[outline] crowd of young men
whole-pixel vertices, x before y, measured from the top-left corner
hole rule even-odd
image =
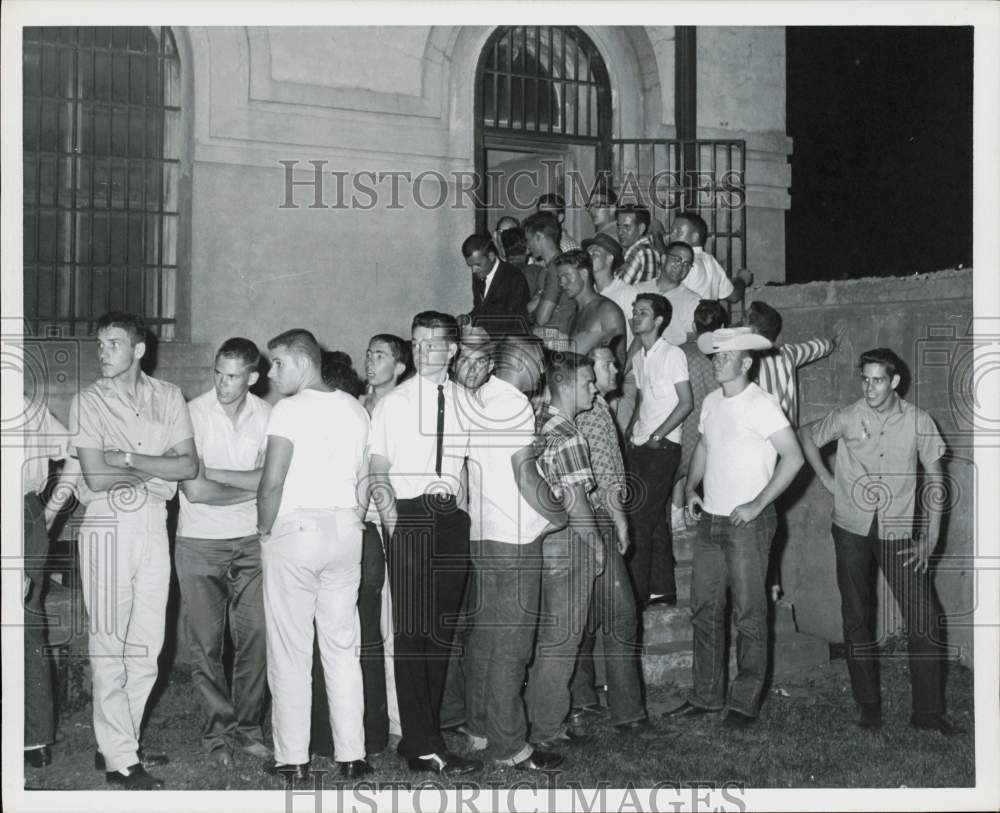
[[[624,735],[648,727],[638,654],[641,612],[652,603],[675,603],[670,495],[682,491],[687,521],[697,527],[693,574],[694,687],[676,718],[727,709],[723,726],[744,728],[758,716],[768,661],[767,572],[776,523],[775,503],[807,459],[835,498],[834,534],[851,680],[864,728],[882,720],[875,662],[861,652],[873,642],[868,576],[876,562],[904,607],[910,634],[915,727],[959,733],[944,714],[941,647],[926,566],[940,529],[940,515],[929,505],[923,527],[913,530],[917,459],[933,483],[944,447],[930,417],[896,395],[902,363],[889,349],[872,350],[860,358],[864,398],[796,434],[795,367],[834,350],[836,338],[801,352],[775,346],[781,318],[763,303],[753,303],[748,327],[729,327],[722,301],[738,290],[703,248],[707,227],[696,214],[678,214],[663,250],[648,235],[649,213],[636,206],[617,210],[618,243],[607,229],[614,195],[605,189],[591,205],[596,234],[579,249],[561,233],[561,199],[549,195],[525,222],[490,235],[471,235],[461,247],[472,274],[473,309],[462,317],[426,310],[413,317],[410,341],[380,333],[369,341],[362,386],[344,354],[324,353],[312,332],[293,328],[268,341],[269,379],[279,399],[272,405],[250,392],[263,372],[261,353],[249,339],[229,338],[214,356],[214,388],[186,404],[178,388],[141,372],[147,337],[140,318],[116,311],[97,322],[101,379],[78,394],[71,407],[72,447],[58,453],[79,460],[84,517],[78,549],[90,630],[96,763],[112,785],[139,790],[164,786],[146,770],[168,759],[140,746],[141,725],[163,642],[170,567],[165,505],[181,485],[175,559],[194,679],[205,713],[203,748],[224,768],[239,748],[292,780],[305,780],[323,728],[342,777],[352,780],[372,771],[366,757],[394,744],[412,770],[466,775],[487,761],[521,770],[547,770],[562,764],[565,748],[585,740],[588,714],[604,715]],[[739,666],[725,693],[726,590],[732,593]],[[30,719],[26,762],[45,765],[52,722]],[[44,532],[38,482],[25,491],[26,528]],[[595,646],[600,640],[608,691],[606,713],[594,692]],[[459,663],[462,684],[447,722],[441,718],[446,681]],[[444,723],[466,737],[472,755],[452,753],[441,731]],[[818,448],[837,440],[836,473],[827,471]],[[222,663],[227,624],[234,648],[231,686]],[[263,736],[268,688],[274,750]],[[884,496],[859,502],[858,487]],[[460,617],[463,647],[454,646]]]

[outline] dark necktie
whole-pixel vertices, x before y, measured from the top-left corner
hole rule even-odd
[[[437,406],[436,441],[436,457],[435,470],[438,477],[442,476],[441,475],[443,452],[444,426],[445,420],[445,401],[443,389],[443,385],[438,385]]]

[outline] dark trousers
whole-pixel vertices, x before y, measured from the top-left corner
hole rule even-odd
[[[35,492],[24,496],[24,550],[26,572],[31,582],[24,610],[24,746],[29,747],[51,744],[55,738],[55,703],[51,660],[46,653],[46,625],[41,596],[44,586],[44,560],[48,550],[48,537],[45,524],[43,504]]]
[[[193,681],[201,696],[207,717],[202,739],[207,750],[263,742],[262,723],[267,696],[266,645],[261,557],[259,536],[255,535],[226,539],[200,539],[178,536],[175,545],[175,562],[187,633]],[[233,645],[232,690],[228,686],[223,663],[223,653],[227,620]]]
[[[601,511],[594,513],[604,538],[605,569],[595,580],[587,625],[581,645],[571,686],[572,708],[596,705],[594,650],[597,636],[601,638],[608,693],[608,703],[612,724],[619,724],[639,720],[646,716],[643,702],[641,672],[637,640],[638,630],[636,605],[624,559],[617,549],[615,530],[607,514]]]
[[[488,540],[475,540],[471,542],[474,590],[470,593],[476,597],[469,605],[470,626],[464,660],[467,722],[470,733],[487,739],[494,760],[524,759],[527,748],[527,719],[521,694],[532,652],[538,618],[542,560],[541,538],[527,544],[513,544]]]
[[[751,717],[757,717],[766,678],[769,636],[766,579],[770,550],[776,526],[774,505],[767,507],[757,518],[741,527],[734,526],[729,517],[704,513],[699,520],[692,575],[693,677],[692,704],[707,709],[719,709],[723,706],[728,657],[725,641],[727,587],[731,592],[737,639],[737,675],[730,683],[728,704],[731,709]]]
[[[457,507],[455,499],[425,495],[418,498],[397,500],[398,521],[386,550],[393,604],[394,638],[394,664],[402,734],[400,753],[408,758],[447,750],[440,729],[440,710],[456,618],[459,612],[468,574],[470,521],[467,513]]]
[[[672,547],[672,529],[665,512],[671,495],[674,474],[680,461],[681,445],[665,440],[660,448],[629,445],[627,452],[627,462],[630,474],[634,481],[630,487],[633,492],[632,519],[633,542],[627,561],[637,600],[644,603],[653,592],[676,597],[675,562]]]
[[[916,573],[913,565],[903,567],[904,558],[896,554],[913,543],[909,537],[889,540],[879,538],[877,520],[874,516],[867,536],[856,535],[833,524],[832,533],[835,544],[837,579],[842,601],[843,630],[853,694],[857,703],[876,704],[880,702],[877,637],[874,633],[876,611],[874,602],[876,565],[881,569],[900,607],[907,628],[913,712],[922,713],[942,713],[945,709],[943,682],[946,654],[939,621],[940,611],[935,600],[929,572]]]
[[[365,707],[364,712],[365,747],[367,754],[378,754],[387,748],[389,731],[384,648],[381,631],[381,609],[386,560],[379,531],[373,523],[366,521],[362,546],[361,575],[358,598],[361,645],[360,657]],[[332,756],[334,751],[325,680],[317,641],[314,639],[310,752],[314,754]]]

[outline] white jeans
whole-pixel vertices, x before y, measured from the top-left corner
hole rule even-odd
[[[264,604],[267,633],[268,682],[272,696],[272,720],[275,759],[277,763],[300,764],[309,762],[309,748],[314,620],[326,683],[336,761],[347,762],[364,758],[363,687],[359,656],[360,636],[357,602],[360,581],[363,526],[353,510],[336,511],[297,511],[281,516],[274,525],[271,536],[262,545]]]
[[[148,498],[132,510],[111,508],[105,500],[96,501],[87,508],[78,539],[83,595],[89,618],[89,652],[92,677],[94,734],[108,771],[114,771],[140,762],[137,755],[141,722],[148,698],[157,677],[157,662],[165,637],[165,618],[170,576],[170,562],[164,502]]]

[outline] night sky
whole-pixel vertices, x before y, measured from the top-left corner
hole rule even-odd
[[[786,214],[786,274],[788,283],[880,275],[902,275],[972,264],[972,127],[973,29],[969,27],[787,27],[787,133],[793,138],[791,208]]]

